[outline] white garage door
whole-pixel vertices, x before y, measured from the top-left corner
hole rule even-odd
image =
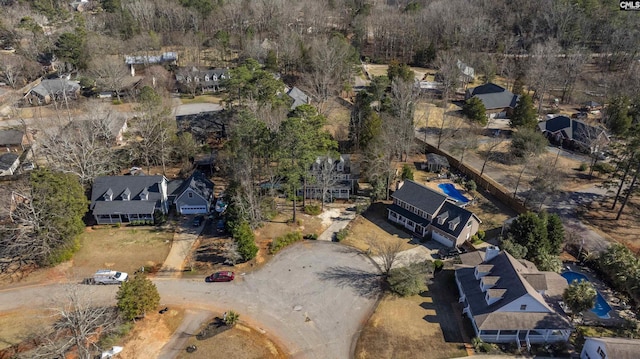
[[[206,206],[181,206],[180,209],[180,213],[183,214],[202,214],[207,213],[207,209]]]
[[[434,231],[432,233],[432,239],[433,239],[442,244],[449,247],[453,247],[453,244],[451,240],[440,234]]]

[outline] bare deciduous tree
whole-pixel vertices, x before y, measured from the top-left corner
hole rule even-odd
[[[394,131],[398,136],[396,143],[397,144],[396,153],[401,161],[406,161],[408,155],[412,153],[415,143],[414,141],[415,133],[414,119],[415,115],[415,109],[419,95],[419,89],[410,82],[406,82],[398,78],[393,81],[391,88],[391,111],[396,122]]]
[[[97,305],[92,297],[96,295],[91,289],[81,288],[77,285],[70,285],[60,297],[55,299],[56,303],[50,310],[56,321],[53,325],[53,333],[45,338],[44,343],[37,348],[34,353],[29,353],[30,358],[39,358],[64,357],[71,352],[76,352],[79,359],[92,359],[99,350],[97,339],[102,335],[109,333],[115,326],[117,322],[117,312],[114,307]]]
[[[127,67],[119,56],[111,56],[107,57],[101,57],[94,59],[91,65],[92,70],[91,71],[96,78],[99,87],[105,90],[114,91],[119,102],[121,100],[120,95],[129,74]]]
[[[367,243],[369,247],[369,255],[377,259],[376,261],[380,266],[380,270],[383,275],[388,275],[398,258],[398,256],[402,250],[402,242],[398,240],[389,241],[381,240],[375,237],[368,240]]]
[[[52,120],[41,124],[39,129],[39,151],[47,160],[50,167],[61,171],[77,174],[83,184],[89,184],[96,177],[110,173],[114,168],[114,162],[112,156],[112,151],[118,126],[122,124],[122,120],[116,114],[105,107],[100,107],[90,112],[83,117],[75,119],[71,123],[64,124],[65,120]]]

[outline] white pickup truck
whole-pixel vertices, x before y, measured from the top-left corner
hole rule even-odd
[[[105,269],[101,269],[96,272],[91,280],[92,284],[120,284],[128,280],[128,274],[124,272],[120,272],[113,270]]]

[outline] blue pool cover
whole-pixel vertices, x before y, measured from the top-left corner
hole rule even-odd
[[[597,293],[596,303],[594,307],[591,311],[601,318],[611,318],[608,314],[612,309],[606,301],[598,291]],[[562,272],[561,276],[565,278],[569,284],[575,280],[582,281],[589,281],[589,279],[583,274],[571,271]]]
[[[453,184],[449,183],[442,183],[444,184],[439,184],[438,187],[449,197],[454,199],[459,202],[464,203],[470,202],[469,201],[469,200],[457,190]]]

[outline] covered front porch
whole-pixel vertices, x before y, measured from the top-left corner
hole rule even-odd
[[[124,223],[128,223],[132,221],[147,220],[153,220],[153,213],[141,214],[124,214],[100,214],[94,215],[96,220],[97,224],[107,224]]]
[[[411,212],[395,204],[388,207],[388,220],[395,223],[402,225],[406,229],[410,231],[420,237],[424,237],[428,232],[427,226],[428,228],[429,223],[426,219],[422,218]]]

